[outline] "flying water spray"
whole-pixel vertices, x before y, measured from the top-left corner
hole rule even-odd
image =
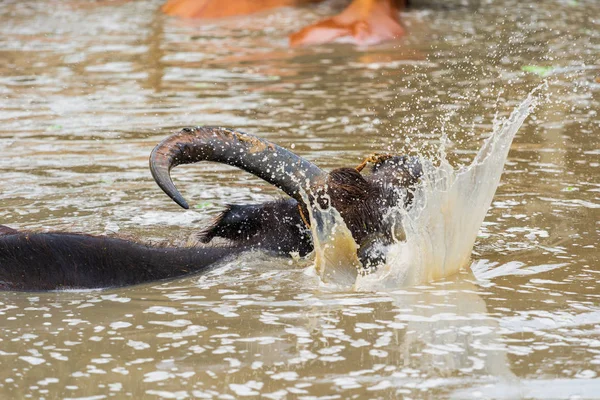
[[[315,249],[315,271],[323,282],[363,290],[391,289],[419,284],[443,278],[454,274],[469,264],[472,250],[480,227],[490,206],[501,177],[511,144],[518,130],[540,100],[540,90],[547,85],[543,84],[534,89],[522,103],[514,109],[509,117],[501,121],[495,121],[493,132],[484,142],[471,164],[454,169],[441,151],[439,166],[435,166],[430,160],[422,159],[423,175],[420,183],[415,189],[413,205],[407,209],[400,207],[389,212],[388,217],[397,219],[402,225],[398,230],[403,232],[403,236],[387,247],[386,262],[371,273],[361,273],[362,267],[356,256],[357,245],[339,213],[333,208],[323,209],[316,207],[309,211]]]

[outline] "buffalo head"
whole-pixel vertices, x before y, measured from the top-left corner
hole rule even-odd
[[[189,208],[188,204],[173,184],[169,170],[178,165],[207,161],[218,162],[237,167],[265,180],[284,191],[291,199],[255,205],[229,206],[199,238],[204,242],[209,242],[215,237],[221,237],[235,241],[245,242],[281,252],[299,251],[302,255],[312,250],[312,243],[308,227],[308,207],[335,207],[344,220],[359,248],[359,258],[364,266],[381,263],[383,255],[376,251],[376,244],[392,243],[394,221],[387,215],[394,207],[408,205],[412,199],[410,188],[415,185],[422,173],[420,164],[417,159],[403,156],[375,155],[368,158],[356,168],[339,168],[327,173],[312,163],[283,148],[263,139],[237,131],[218,127],[199,127],[184,129],[160,142],[153,151],[150,158],[150,166],[153,177],[164,192],[183,208]],[[303,200],[303,193],[308,204]]]

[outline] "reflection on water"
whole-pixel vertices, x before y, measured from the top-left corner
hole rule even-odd
[[[64,388],[66,394],[136,391],[131,382],[144,382],[148,393],[179,393],[183,384],[189,395],[255,392],[282,398],[287,394],[327,393],[332,388],[352,394],[378,393],[388,396],[397,391],[408,394],[430,390],[442,394],[469,383],[508,382],[516,379],[510,369],[505,345],[498,334],[498,321],[487,314],[485,302],[470,279],[462,276],[455,281],[386,294],[366,294],[308,291],[305,284],[280,284],[289,281],[299,281],[304,274],[295,267],[273,274],[277,264],[263,260],[263,267],[242,267],[235,279],[230,276],[240,265],[228,265],[206,276],[165,284],[113,292],[70,293],[4,296],[6,327],[5,337],[10,336],[13,346],[23,350],[2,353],[3,360],[11,361],[23,375],[6,386],[14,394],[32,391],[41,394],[54,387]],[[18,380],[37,377],[36,368],[47,368],[44,382],[28,382],[29,388],[19,389]],[[272,286],[275,275],[280,282]]]
[[[367,50],[341,46],[289,50],[285,41],[288,33],[328,12],[328,8],[283,9],[251,19],[196,23],[163,18],[156,10],[161,1],[110,2],[91,5],[82,1],[46,2],[0,2],[0,223],[18,228],[55,229],[120,235],[152,241],[183,241],[226,202],[260,201],[278,193],[252,178],[220,165],[191,166],[174,171],[194,210],[181,211],[154,186],[147,168],[147,155],[160,138],[183,125],[210,124],[233,126],[277,142],[327,168],[356,164],[373,151],[416,152],[434,157],[444,130],[450,139],[447,155],[455,166],[469,163],[491,130],[494,116],[504,117],[548,74],[550,100],[541,105],[516,135],[500,185],[473,249],[473,276],[465,272],[442,281],[392,292],[349,292],[323,287],[306,268],[311,262],[268,258],[258,253],[249,254],[206,275],[114,291],[0,294],[2,329],[0,335],[0,398],[73,398],[84,397],[231,398],[262,395],[273,399],[289,397],[432,398],[595,398],[599,392],[598,219],[600,184],[598,180],[599,40],[598,2],[547,0],[533,4],[508,0],[469,4],[420,2],[403,17],[411,34],[400,42]]]

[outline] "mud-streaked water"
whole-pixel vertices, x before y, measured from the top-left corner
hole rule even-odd
[[[100,234],[113,233],[149,241],[183,241],[226,202],[260,201],[278,193],[257,180],[220,165],[179,167],[173,176],[194,208],[183,212],[154,185],[146,165],[149,152],[160,139],[180,126],[203,124],[232,126],[277,142],[327,168],[359,164],[365,155],[378,151],[417,152],[434,158],[444,130],[451,142],[445,148],[453,166],[469,164],[493,128],[494,117],[505,118],[543,79],[534,72],[548,75],[548,97],[525,122],[513,142],[501,182],[473,248],[471,269],[440,281],[389,291],[356,292],[322,285],[307,267],[311,262],[269,258],[259,253],[247,254],[205,275],[118,290],[37,294],[0,293],[0,398],[144,397],[149,398],[237,398],[243,396],[365,398],[569,398],[597,398],[600,392],[599,219],[599,181],[600,7],[596,1],[553,1],[531,3],[512,1],[470,2],[420,2],[403,17],[412,35],[397,44],[362,50],[343,45],[289,50],[284,35],[329,12],[329,6],[301,10],[285,9],[250,19],[205,23],[182,22],[163,18],[156,11],[161,2],[8,1],[0,4],[0,223],[23,229],[63,229]]]

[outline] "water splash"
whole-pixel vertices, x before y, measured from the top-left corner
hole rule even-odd
[[[330,283],[340,287],[350,287],[355,284],[358,273],[362,266],[357,256],[358,245],[354,241],[351,233],[347,227],[338,211],[332,207],[324,209],[316,205],[309,209],[309,214],[315,254],[315,271],[323,283]],[[303,196],[307,205],[309,200]]]
[[[520,127],[539,101],[541,88],[546,85],[539,85],[504,121],[495,121],[493,132],[486,140],[470,165],[455,169],[449,163],[442,151],[440,165],[436,167],[430,160],[422,160],[423,174],[422,182],[416,190],[414,206],[408,210],[393,210],[390,218],[401,216],[405,239],[397,241],[387,249],[387,262],[375,272],[364,275],[356,274],[356,266],[360,265],[355,255],[356,244],[338,212],[334,209],[323,210],[319,209],[312,210],[311,217],[316,256],[315,269],[324,282],[331,282],[343,286],[353,286],[359,290],[374,290],[414,285],[450,276],[469,264],[472,249],[480,227],[490,206],[501,176],[513,138]]]

